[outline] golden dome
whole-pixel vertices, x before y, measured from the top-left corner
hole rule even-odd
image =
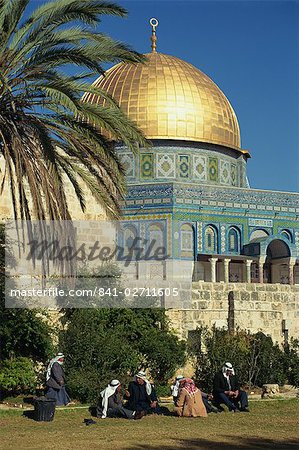
[[[118,103],[122,109],[140,128],[148,139],[169,139],[202,142],[216,144],[236,149],[244,153],[248,153],[240,149],[240,132],[236,115],[228,100],[215,83],[206,75],[192,65],[176,57],[160,53],[153,52],[146,55],[148,60],[145,64],[139,63],[135,65],[128,63],[119,63],[107,71],[105,75],[95,81],[94,85],[108,91]],[[103,102],[93,94],[85,94],[84,100],[91,102]]]

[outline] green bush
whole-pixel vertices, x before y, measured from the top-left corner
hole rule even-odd
[[[167,397],[171,396],[170,386],[168,385],[156,385],[155,388],[156,392],[158,397]]]
[[[286,354],[285,362],[285,366],[287,375],[288,383],[298,387],[299,385],[299,340],[297,339],[291,338],[289,345],[285,345],[285,356]]]
[[[19,357],[11,360],[5,360],[1,363],[0,372],[0,388],[7,393],[13,394],[26,393],[34,393],[36,386],[37,377],[34,369],[34,365],[33,361],[28,358],[23,357]]]
[[[185,361],[185,343],[180,341],[174,333],[170,330],[165,311],[160,309],[127,309],[80,309],[67,312],[67,326],[60,336],[60,347],[66,356],[66,362],[67,386],[72,396],[84,402],[97,400],[100,392],[112,378],[117,378],[125,385],[135,372],[145,367],[149,369],[154,380],[158,384],[166,384],[169,378]]]
[[[267,336],[260,332],[253,334],[246,331],[239,330],[234,333],[229,332],[226,330],[213,328],[211,331],[204,327],[199,329],[193,334],[192,341],[189,345],[191,351],[196,358],[196,378],[198,383],[202,389],[210,391],[212,388],[213,379],[216,372],[220,370],[224,362],[229,361],[233,364],[236,369],[239,380],[244,385],[253,386],[261,386],[266,383],[277,383],[281,385],[285,383],[287,379],[286,362],[286,354],[278,345],[273,343],[271,337]]]

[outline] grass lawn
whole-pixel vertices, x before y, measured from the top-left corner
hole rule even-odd
[[[259,401],[251,403],[251,412],[235,414],[226,412],[219,414],[210,414],[207,419],[195,419],[160,416],[148,416],[138,421],[130,421],[123,419],[96,419],[96,425],[86,426],[83,422],[84,418],[91,417],[86,409],[57,410],[53,422],[36,422],[22,415],[21,410],[14,410],[0,411],[0,449],[57,449],[72,450],[76,449],[137,450],[179,449],[194,450],[207,449],[211,450],[260,449],[294,450],[299,448],[299,400],[294,400]]]

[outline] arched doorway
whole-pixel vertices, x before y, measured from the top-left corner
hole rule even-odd
[[[273,239],[269,244],[267,248],[266,254],[266,258],[264,266],[264,281],[268,283],[289,283],[288,274],[288,267],[289,259],[291,255],[289,246],[283,240],[277,239]]]

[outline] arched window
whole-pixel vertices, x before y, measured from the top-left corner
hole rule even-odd
[[[208,226],[205,230],[205,250],[209,252],[217,252],[217,232],[212,226]]]
[[[130,250],[137,235],[137,231],[135,227],[133,226],[127,226],[124,231],[124,245],[126,250]]]
[[[281,231],[281,235],[287,239],[291,242],[292,242],[292,233],[288,230],[286,229]]]
[[[193,256],[194,248],[194,232],[193,228],[191,224],[183,224],[181,227],[181,240],[180,244],[181,248],[181,252],[186,252],[191,254],[189,255],[184,255],[187,256]]]
[[[165,246],[163,232],[164,228],[163,224],[156,222],[158,223],[151,223],[149,227],[149,245],[152,249],[152,253],[154,254],[155,250],[160,247],[164,247]]]
[[[254,241],[262,238],[266,238],[270,235],[269,234],[266,230],[262,229],[257,229],[253,231],[250,236],[250,242],[254,242]]]
[[[189,224],[183,224],[181,228],[181,250],[189,251],[193,251],[193,229],[191,225]]]
[[[228,251],[231,252],[239,252],[240,248],[240,235],[238,230],[234,228],[232,228],[229,230],[228,237]]]

